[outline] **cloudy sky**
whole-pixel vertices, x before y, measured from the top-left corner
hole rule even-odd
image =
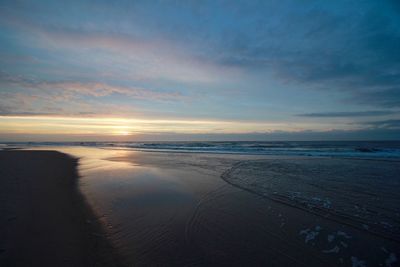
[[[216,139],[258,140],[369,139],[400,139],[400,1],[372,1],[286,1],[73,1],[8,1],[0,0],[0,140],[165,140]]]

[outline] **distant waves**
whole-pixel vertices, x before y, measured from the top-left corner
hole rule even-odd
[[[0,149],[6,149],[31,146],[82,146],[119,149],[128,149],[144,151],[177,152],[212,153],[246,154],[263,155],[309,156],[345,157],[356,158],[377,158],[400,159],[400,142],[396,141],[383,141],[379,142],[363,141],[350,141],[346,142],[338,141],[329,141],[325,142],[317,141],[290,142],[42,142],[30,143],[24,142],[4,143],[0,144]]]

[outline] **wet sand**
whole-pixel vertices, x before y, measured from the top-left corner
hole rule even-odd
[[[55,148],[79,159],[79,187],[87,202],[101,222],[113,247],[117,249],[121,261],[130,266],[350,266],[399,266],[400,245],[397,239],[398,233],[396,211],[399,198],[399,163],[321,158],[306,158],[188,153],[166,153],[75,147]],[[360,216],[370,216],[369,230],[356,219],[337,218],[334,212],[348,207],[354,200],[373,209],[365,209],[360,205]],[[373,225],[382,217],[393,225]],[[375,194],[375,198],[367,201],[370,194]],[[346,181],[354,176],[355,181]],[[376,212],[371,215],[365,211]]]
[[[77,159],[55,151],[0,151],[0,252],[0,266],[119,266],[117,258],[112,248],[102,232],[101,226],[97,221],[77,189],[78,176],[77,171]]]
[[[314,202],[313,193],[325,194],[328,190],[332,208],[338,203],[340,192],[345,196],[353,194],[358,199],[359,195],[351,193],[355,184],[346,181],[347,176],[340,180],[332,171],[346,163],[353,171],[350,175],[362,179],[354,183],[362,183],[364,173],[372,173],[367,178],[386,179],[376,183],[386,187],[393,187],[389,198],[395,201],[394,205],[382,211],[383,216],[393,212],[389,208],[396,208],[395,204],[400,198],[396,190],[399,180],[397,173],[399,163],[380,164],[382,168],[374,172],[367,170],[359,173],[360,167],[378,166],[379,162],[370,162],[342,159],[258,156],[240,155],[224,155],[193,153],[165,153],[89,148],[65,148],[64,152],[80,157],[79,171],[81,175],[80,188],[106,227],[111,241],[121,254],[124,261],[133,266],[398,266],[399,244],[395,239],[398,229],[392,228],[377,235],[372,224],[369,232],[360,224],[355,228],[351,221],[338,220],[325,213],[320,213],[297,206],[286,193],[295,189],[300,190]],[[279,191],[278,197],[285,197],[285,202],[280,198],[266,197],[265,191],[253,192],[254,186],[266,188],[260,181],[269,183],[273,179],[272,187]],[[312,171],[301,167],[304,160],[311,161],[311,165],[325,175],[320,177]],[[332,195],[326,181],[336,181],[338,194]],[[277,162],[285,167],[268,166]],[[313,178],[311,183],[305,182],[304,177]],[[308,188],[310,184],[318,186],[312,190]],[[383,209],[381,203],[373,208]],[[300,163],[293,168],[289,163]],[[290,175],[291,183],[284,178]],[[361,190],[369,186],[363,184]],[[385,176],[381,176],[382,172],[387,172]],[[302,173],[294,173],[293,169]]]

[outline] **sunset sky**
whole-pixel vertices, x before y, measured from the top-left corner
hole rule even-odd
[[[273,140],[354,139],[400,139],[400,1],[285,1],[14,1],[0,0],[0,141],[139,140]]]

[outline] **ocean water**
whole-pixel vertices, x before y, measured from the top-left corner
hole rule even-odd
[[[323,217],[327,217],[331,220],[346,224],[375,235],[400,242],[400,195],[399,191],[400,185],[400,165],[398,161],[376,159],[304,158],[266,159],[242,161],[236,164],[222,175],[223,179],[229,183],[242,189],[258,195]]]
[[[135,150],[142,151],[207,153],[238,154],[269,155],[304,156],[314,157],[319,156],[350,158],[385,158],[400,159],[400,141],[296,141],[277,141],[271,142],[249,141],[241,142],[12,142],[0,144],[0,149],[8,149],[16,147],[55,146],[79,146],[105,148]]]

